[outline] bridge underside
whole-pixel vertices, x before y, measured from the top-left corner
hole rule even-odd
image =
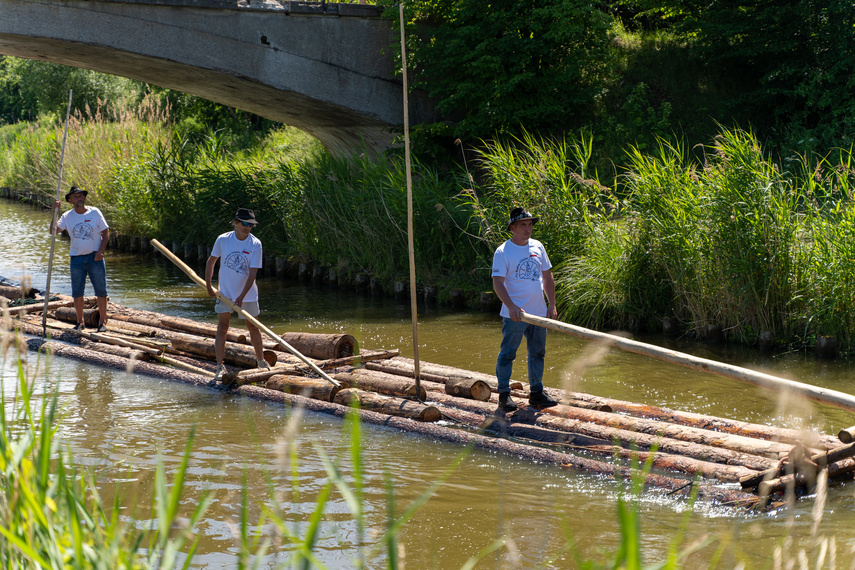
[[[0,53],[63,64],[121,76],[192,94],[300,128],[315,136],[335,155],[388,149],[403,120],[401,82],[393,78],[392,60],[385,52],[395,37],[390,22],[375,18],[347,18],[324,16],[296,16],[280,12],[185,7],[96,1],[31,2],[0,0]],[[411,105],[411,122],[425,118],[426,101],[417,97]]]

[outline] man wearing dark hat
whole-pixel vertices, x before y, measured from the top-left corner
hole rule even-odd
[[[220,260],[218,278],[219,292],[244,311],[254,317],[259,314],[258,293],[256,282],[257,271],[262,267],[262,243],[251,232],[257,223],[252,209],[239,208],[232,222],[233,230],[217,237],[211,254],[207,261],[205,278],[209,296],[217,296],[212,284],[213,273],[218,260]],[[226,371],[223,363],[225,351],[226,334],[229,327],[232,309],[218,298],[214,309],[218,315],[218,323],[215,341],[215,350],[217,365],[215,381],[221,381]],[[246,321],[246,326],[260,368],[270,368],[265,360],[264,362],[261,332],[252,322]]]
[[[551,270],[552,265],[541,242],[531,238],[533,226],[540,218],[533,216],[523,208],[515,208],[511,211],[508,228],[513,236],[497,248],[493,258],[492,271],[493,288],[503,304],[500,314],[503,318],[502,341],[496,367],[500,412],[517,410],[517,404],[510,398],[510,379],[517,350],[524,336],[527,342],[528,362],[528,377],[530,388],[529,405],[538,408],[550,407],[559,403],[544,393],[542,381],[544,366],[546,328],[522,322],[521,315],[525,312],[539,317],[557,318],[554,279]]]
[[[72,209],[62,214],[54,228],[52,220],[49,231],[59,233],[64,230],[68,232],[70,239],[70,269],[73,301],[77,319],[76,330],[84,330],[84,295],[86,274],[88,275],[96,296],[100,320],[97,332],[106,331],[107,313],[106,271],[104,257],[109,231],[109,227],[101,211],[96,207],[86,206],[85,202],[88,192],[73,185],[65,196],[65,200],[72,205]],[[57,199],[52,207],[57,210],[61,209],[61,202]]]

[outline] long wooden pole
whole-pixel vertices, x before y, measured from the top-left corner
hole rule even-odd
[[[323,378],[336,386],[340,386],[340,383],[329,376],[314,363],[307,358],[254,317],[245,311],[215,289],[217,298],[221,300],[230,307],[269,336],[281,346],[308,365]],[[156,239],[152,239],[149,243],[175,264],[196,283],[203,288],[208,289],[205,281],[199,277],[196,273]]]
[[[626,351],[651,357],[701,371],[708,372],[769,388],[780,390],[787,390],[814,400],[855,411],[855,396],[837,391],[777,377],[760,372],[690,355],[610,334],[604,333],[538,316],[522,313],[522,321],[588,340],[601,341]]]
[[[420,364],[418,346],[417,296],[414,252],[413,205],[409,128],[407,66],[407,60],[405,42],[403,1],[399,4],[403,87],[403,112],[405,147],[405,161],[408,213],[408,239],[410,294],[413,335],[414,367],[414,377],[416,385],[416,393],[420,395]]]
[[[43,334],[46,335],[46,322],[48,310],[48,304],[50,297],[50,289],[52,270],[52,266],[54,257],[56,236],[55,226],[57,222],[58,210],[52,206],[53,215],[51,225],[52,230],[49,259],[44,297],[44,306],[42,320],[42,324]],[[66,144],[68,125],[72,100],[72,90],[69,90],[69,97],[63,135],[58,173],[58,180],[56,194],[56,200],[59,200],[61,192],[63,163]]]

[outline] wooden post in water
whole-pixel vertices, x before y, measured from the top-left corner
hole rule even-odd
[[[403,1],[399,4],[401,39],[401,51],[403,86],[403,111],[405,143],[405,161],[408,213],[408,239],[410,292],[413,335],[414,363],[414,375],[417,393],[420,393],[420,385],[418,340],[417,305],[416,280],[414,255],[413,206],[409,130],[408,105],[408,90],[404,22]]]
[[[48,310],[48,304],[50,297],[50,287],[53,261],[55,249],[57,216],[59,212],[52,206],[52,222],[50,227],[52,227],[49,259],[44,296],[44,306],[42,320],[42,325],[43,333],[45,336],[47,327],[46,322]],[[70,116],[70,111],[72,100],[72,90],[69,90],[69,97],[67,109],[67,114],[64,128],[58,172],[58,179],[56,195],[57,202],[60,198],[62,179],[62,172],[67,135],[68,124]]]

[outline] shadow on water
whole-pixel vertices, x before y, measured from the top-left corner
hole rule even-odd
[[[268,479],[278,494],[292,488],[291,467],[281,462],[284,431],[292,409],[156,379],[89,367],[77,362],[54,360],[46,372],[44,359],[28,353],[27,366],[37,383],[60,386],[64,415],[62,433],[71,444],[77,461],[94,469],[104,493],[104,505],[120,492],[125,515],[149,511],[155,463],[160,456],[169,468],[177,465],[191,426],[198,426],[189,475],[187,510],[204,488],[213,489],[216,498],[201,528],[196,567],[227,568],[236,566],[239,549],[233,535],[240,515],[240,492],[245,477],[253,518],[261,517],[261,504],[269,504]],[[606,560],[620,544],[615,482],[475,450],[399,537],[410,568],[457,568],[500,535],[510,537],[519,552],[519,567],[531,567],[562,547],[566,522],[584,557]],[[830,433],[855,423],[851,413],[821,405],[781,400],[779,395],[742,383],[613,350],[585,366],[580,365],[590,349],[584,341],[549,333],[545,384],[611,397],[760,423],[821,429]],[[344,332],[354,335],[363,348],[398,348],[405,357],[414,353],[409,304],[343,290],[319,289],[293,281],[262,278],[259,283],[263,322],[275,331]],[[460,450],[454,446],[376,426],[365,426],[363,451],[366,468],[365,506],[372,529],[385,526],[385,472],[394,479],[399,509],[410,503],[450,465]],[[134,307],[214,322],[213,299],[162,258],[108,252],[107,261],[111,300]],[[810,500],[797,504],[794,519],[784,512],[758,516],[710,505],[700,505],[687,530],[686,543],[708,537],[732,541],[731,551],[759,566],[768,564],[779,539],[789,532],[798,545],[810,541]],[[419,353],[423,360],[492,373],[500,337],[500,320],[493,314],[456,312],[435,306],[419,306]],[[0,219],[8,230],[0,238],[0,275],[19,279],[25,273],[32,276],[33,286],[42,287],[46,276],[49,213],[0,200]],[[847,362],[822,362],[796,354],[764,356],[726,346],[715,348],[652,336],[646,339],[676,349],[843,391],[851,391],[851,369]],[[304,525],[326,478],[319,449],[335,456],[342,445],[342,421],[329,415],[305,414],[297,431],[300,497],[291,499],[287,516],[294,525]],[[643,551],[646,562],[663,561],[667,545],[679,528],[686,503],[651,493],[641,498]],[[345,501],[336,494],[330,505],[317,557],[331,568],[351,568],[357,531]],[[840,553],[855,545],[855,494],[851,486],[832,486],[821,532],[836,536]],[[67,242],[58,239],[52,289],[68,293]],[[14,396],[14,362],[3,360],[2,376],[7,397]],[[287,550],[273,548],[261,567],[272,567],[287,558]],[[689,560],[689,566],[703,566],[715,548],[711,545]],[[503,554],[489,560],[498,567],[513,566],[512,559]],[[525,379],[522,348],[514,377]],[[572,557],[558,558],[553,567],[573,567]],[[267,536],[271,529],[259,526],[254,532]]]

